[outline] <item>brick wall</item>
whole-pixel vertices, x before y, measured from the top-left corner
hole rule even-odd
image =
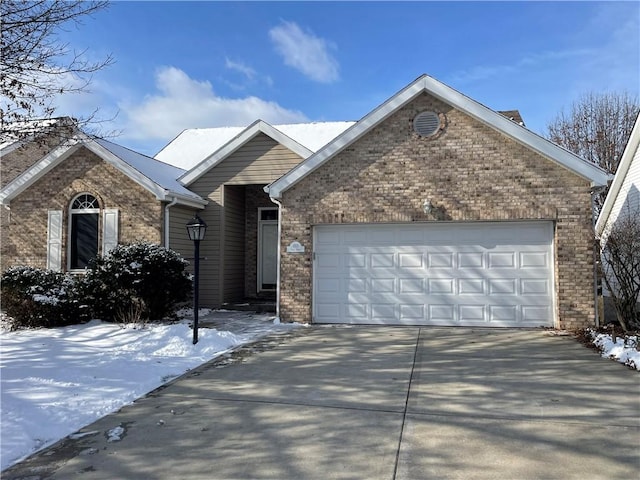
[[[281,313],[282,320],[310,322],[311,318],[312,224],[345,223],[545,219],[554,220],[556,226],[555,245],[555,263],[558,318],[557,328],[573,328],[594,323],[592,224],[589,182],[432,97],[424,94],[396,112],[381,124],[283,194],[282,226]],[[437,138],[423,139],[413,132],[412,121],[415,115],[425,109],[444,113],[447,122],[444,130]],[[295,239],[306,247],[306,254],[287,255],[284,248]],[[434,215],[427,216],[422,209],[422,202],[429,197],[436,207]]]
[[[67,244],[70,202],[78,194],[86,192],[96,196],[102,208],[117,208],[119,212],[119,243],[131,243],[137,241],[162,242],[162,227],[163,209],[161,203],[151,194],[118,170],[85,148],[81,148],[11,201],[8,223],[3,225],[3,233],[6,229],[6,243],[3,241],[2,270],[14,265],[29,265],[46,269],[48,210],[62,210],[64,215],[63,234],[63,265],[67,266]],[[102,232],[100,231],[100,244],[102,241]]]

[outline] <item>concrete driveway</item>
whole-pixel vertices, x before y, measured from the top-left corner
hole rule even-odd
[[[619,364],[603,359],[571,338],[540,330],[394,327],[311,327],[237,352],[235,361],[210,362],[133,404],[84,428],[85,437],[66,439],[2,473],[3,479],[299,479],[623,479],[637,478],[640,467],[640,375]],[[125,430],[118,440],[110,441],[108,433],[118,426]]]

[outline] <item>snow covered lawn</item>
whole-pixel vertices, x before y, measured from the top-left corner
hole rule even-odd
[[[232,320],[236,333],[220,329],[200,328],[198,345],[192,345],[192,332],[187,322],[170,325],[153,324],[143,328],[95,321],[86,324],[54,329],[28,330],[2,333],[0,368],[1,372],[1,469],[5,469],[31,453],[69,435],[97,419],[131,402],[183,373],[224,353],[237,346],[276,331],[286,331],[300,325],[278,324],[268,315],[243,315],[244,321]],[[639,337],[618,338],[615,343],[608,334],[593,334],[593,342],[602,352],[603,357],[611,358],[640,370],[640,352],[635,348]]]
[[[172,379],[236,347],[275,331],[286,331],[299,325],[274,323],[272,315],[249,315],[249,320],[255,323],[237,333],[206,328],[199,328],[199,342],[192,345],[192,331],[187,322],[172,324],[151,324],[145,327],[131,325],[126,326],[98,321],[63,328],[2,332],[0,367],[1,377],[0,440],[2,470],[34,452],[59,440],[101,417],[122,407]]]

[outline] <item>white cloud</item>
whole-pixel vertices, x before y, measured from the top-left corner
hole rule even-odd
[[[330,83],[339,80],[339,64],[329,51],[334,45],[321,38],[317,37],[310,31],[304,32],[296,23],[283,21],[282,24],[271,29],[269,35],[278,53],[283,57],[285,64],[298,70],[312,80],[324,83]]]
[[[246,65],[241,62],[237,62],[233,61],[226,57],[225,62],[225,67],[231,70],[236,71],[244,75],[247,79],[251,80],[255,77],[256,73],[254,69]]]
[[[515,60],[512,64],[494,65],[481,65],[473,67],[467,70],[457,72],[453,74],[450,82],[455,83],[468,83],[515,74],[524,70],[535,70],[546,67],[555,62],[561,63],[575,59],[581,59],[583,61],[594,53],[587,49],[575,49],[577,50],[555,51],[549,51],[537,54],[530,54]]]
[[[165,67],[156,72],[156,85],[158,92],[147,96],[140,102],[119,105],[127,123],[124,129],[124,137],[135,140],[148,140],[159,139],[168,141],[186,128],[198,128],[224,126],[246,126],[259,118],[271,123],[291,123],[304,122],[308,120],[304,114],[299,111],[286,109],[275,102],[269,101],[253,96],[241,98],[224,98],[216,95],[210,82],[194,80],[183,71],[174,67]]]

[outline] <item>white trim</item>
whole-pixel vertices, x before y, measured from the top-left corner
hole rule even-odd
[[[83,272],[84,268],[72,268],[72,255],[73,233],[73,216],[87,214],[97,215],[96,233],[97,235],[96,256],[100,253],[100,232],[101,208],[95,208],[73,209],[71,208],[76,199],[83,195],[90,195],[94,197],[96,196],[91,193],[86,191],[79,194],[75,195],[69,203],[68,218],[68,230],[66,250],[67,252],[67,270],[70,272]]]
[[[599,167],[586,161],[494,111],[427,75],[423,75],[368,114],[353,126],[280,178],[264,188],[272,198],[281,198],[282,193],[364,135],[398,110],[421,94],[425,92],[437,98],[529,148],[589,181],[594,185],[605,185],[611,176]]]
[[[601,236],[607,224],[616,200],[623,185],[628,172],[630,168],[634,157],[640,146],[640,114],[636,119],[627,144],[624,151],[601,211],[596,223],[595,229],[597,238]]]
[[[118,209],[104,209],[102,215],[103,219],[102,238],[102,255],[106,255],[109,251],[118,245],[119,235],[119,213]]]
[[[62,271],[62,252],[63,210],[49,210],[48,213],[47,238],[47,269],[57,271]]]
[[[182,185],[187,186],[195,181],[212,168],[221,162],[260,133],[263,133],[303,158],[309,157],[313,152],[294,140],[263,120],[257,120],[235,137],[199,163],[183,175],[178,179]]]

